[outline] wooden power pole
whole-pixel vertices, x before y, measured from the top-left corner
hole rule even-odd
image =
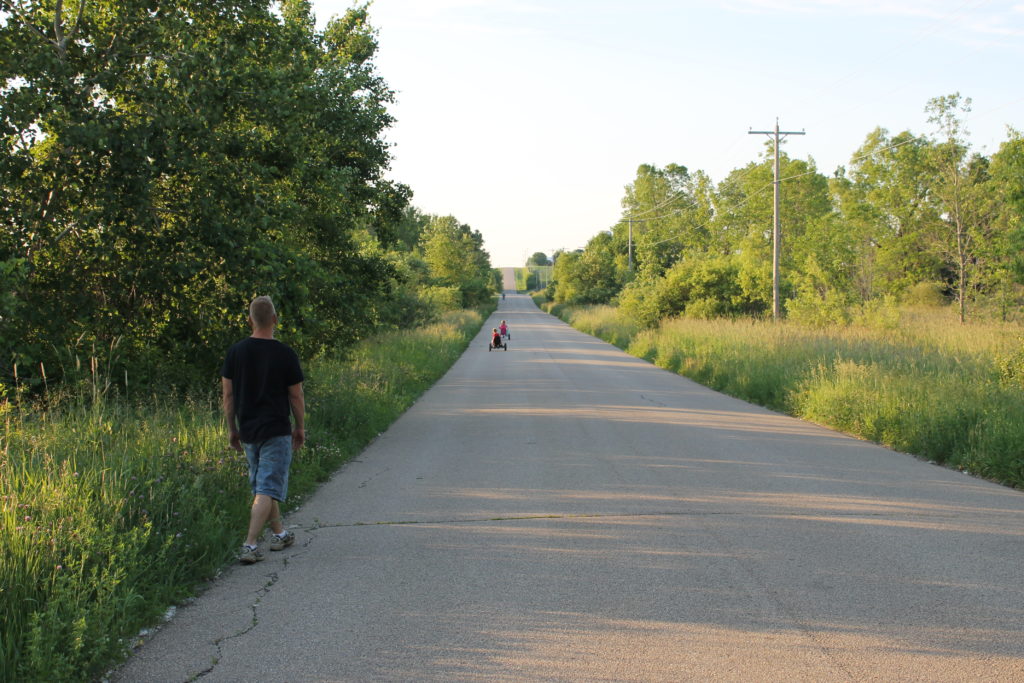
[[[773,241],[773,319],[777,322],[780,318],[780,261],[781,239],[780,212],[780,140],[787,135],[805,135],[805,131],[780,131],[777,118],[775,127],[773,131],[756,131],[750,130],[748,134],[764,134],[774,137],[774,184]]]

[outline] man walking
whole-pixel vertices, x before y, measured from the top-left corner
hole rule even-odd
[[[257,542],[268,521],[273,533],[270,543],[270,550],[281,550],[291,545],[296,537],[283,527],[279,504],[286,499],[290,464],[293,451],[299,449],[305,441],[303,375],[297,355],[291,348],[273,338],[278,318],[270,297],[260,295],[250,303],[248,322],[252,329],[251,336],[233,345],[228,351],[222,370],[222,395],[231,448],[245,452],[248,460],[250,482],[254,496],[247,537],[239,556],[241,563],[252,564],[265,559]],[[295,417],[293,427],[289,416]]]

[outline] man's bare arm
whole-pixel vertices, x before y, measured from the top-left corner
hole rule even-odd
[[[304,422],[305,410],[303,386],[301,382],[288,387],[288,396],[291,409],[295,422],[292,433],[292,444],[293,450],[297,450],[302,447],[305,441],[305,435]]]
[[[242,450],[239,432],[237,426],[234,406],[233,389],[233,384],[231,379],[222,377],[222,402],[229,433],[229,443],[230,447],[238,451]]]

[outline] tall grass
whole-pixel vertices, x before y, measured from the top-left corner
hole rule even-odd
[[[125,653],[135,634],[230,560],[244,532],[250,500],[244,457],[228,448],[217,396],[116,399],[90,391],[45,409],[7,401],[0,406],[0,681],[88,680],[97,678]],[[482,314],[461,311],[430,327],[394,333],[366,342],[344,355],[320,359],[307,365],[308,442],[293,464],[288,506],[292,506],[395,419],[456,360],[483,322]]]
[[[564,309],[565,318],[573,327],[620,347],[625,348],[639,331],[639,327],[615,307],[604,305],[597,305]],[[564,305],[554,304],[551,311],[558,315],[559,307]]]
[[[894,328],[840,327],[820,329],[746,319],[707,321],[683,318],[666,321],[654,330],[636,331],[613,306],[555,310],[572,325],[620,346],[632,354],[728,394],[850,433],[904,451],[1017,487],[1024,487],[1024,327],[995,323],[958,324],[948,311],[902,311],[900,324]]]

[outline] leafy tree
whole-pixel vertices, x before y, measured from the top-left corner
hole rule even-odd
[[[710,234],[707,225],[712,214],[711,183],[703,172],[691,175],[686,167],[671,163],[663,169],[645,164],[639,167],[634,182],[628,186],[622,201],[624,217],[614,228],[615,241],[625,253],[630,221],[632,226],[636,270],[644,275],[658,276],[679,259],[681,253],[693,249],[707,250]]]
[[[421,236],[421,248],[433,283],[440,286],[457,288],[461,295],[461,307],[482,305],[494,292],[494,279],[488,256],[483,247],[482,235],[468,226],[460,223],[453,216],[433,217]]]
[[[737,275],[744,299],[750,306],[771,308],[772,291],[773,165],[774,151],[769,145],[763,161],[734,171],[718,186],[715,201],[716,212],[712,226],[717,233],[716,243],[723,245],[720,250],[735,255],[738,266]],[[792,275],[797,272],[807,253],[818,248],[811,227],[826,219],[832,211],[828,180],[817,171],[813,161],[795,160],[783,153],[780,158],[780,176],[783,180],[780,207],[782,218],[782,255],[780,267],[783,279],[782,292],[784,300],[792,290]]]
[[[989,169],[991,179],[987,187],[989,200],[994,203],[995,224],[989,238],[982,246],[980,257],[982,268],[981,278],[986,283],[997,304],[1001,316],[1005,319],[1013,308],[1019,307],[1022,298],[1021,285],[1024,281],[1024,135],[1010,128],[1008,140],[1002,143],[998,151],[993,155]]]
[[[528,266],[548,266],[552,265],[548,258],[544,252],[536,252],[528,258],[525,265]]]
[[[616,256],[613,236],[607,232],[601,232],[590,240],[585,249],[576,252],[560,253],[555,263],[552,277],[556,284],[554,288],[553,300],[560,303],[583,304],[607,303],[618,293],[622,285],[616,265]]]
[[[118,345],[136,373],[208,376],[226,344],[241,332],[245,302],[256,293],[271,293],[282,308],[283,333],[306,354],[361,337],[377,323],[379,306],[393,269],[385,259],[362,256],[351,238],[359,224],[375,224],[383,237],[408,192],[382,178],[389,154],[380,134],[392,122],[384,107],[392,95],[374,69],[375,38],[363,8],[352,9],[317,33],[306,1],[286,0],[278,16],[267,2],[237,0],[210,4],[191,0],[154,8],[150,2],[40,3],[0,0],[5,19],[0,31],[0,171],[0,254],[4,337],[0,354],[24,365],[54,358],[56,349]]]
[[[391,247],[401,251],[414,251],[419,245],[423,234],[429,225],[433,217],[412,206],[406,206],[403,210],[399,219],[391,228],[394,242],[389,243]]]
[[[793,277],[795,296],[786,302],[787,315],[794,321],[815,326],[825,326],[833,324],[844,324],[849,322],[848,310],[852,302],[849,295],[849,291],[841,287],[835,280],[834,275],[821,266],[816,255],[812,253],[808,255],[800,270]]]
[[[870,298],[869,287],[864,280],[864,272],[867,265],[861,247],[865,244],[855,222],[845,222],[837,212],[831,211],[807,223],[804,233],[794,246],[792,264],[788,279],[794,293],[802,299],[805,307],[813,303],[828,308],[842,308]],[[788,313],[797,310],[792,306],[787,306]]]
[[[558,303],[567,303],[575,300],[577,283],[578,279],[576,275],[578,258],[583,252],[582,248],[574,251],[557,250],[553,255],[552,279],[547,288],[547,294],[550,299]]]
[[[740,276],[740,260],[734,255],[706,255],[682,260],[673,265],[662,277],[636,280],[626,285],[620,297],[620,304],[624,312],[641,327],[652,327],[665,318],[682,315],[701,319],[759,313],[762,309],[762,301],[750,299],[744,291]]]
[[[955,94],[931,99],[926,108],[930,121],[938,127],[940,138],[931,148],[928,160],[932,175],[930,189],[939,216],[932,226],[937,251],[944,259],[952,274],[961,323],[966,321],[968,295],[976,280],[980,278],[979,260],[986,244],[992,240],[995,227],[995,204],[990,200],[987,186],[989,181],[988,160],[978,155],[971,155],[966,141],[967,132],[961,116],[970,112],[971,99]]]
[[[850,173],[852,184],[838,193],[839,211],[848,225],[862,236],[860,288],[864,299],[879,293],[897,294],[921,282],[936,282],[942,277],[942,262],[928,245],[928,228],[937,218],[935,207],[929,199],[929,141],[906,131],[891,137],[885,129],[877,128],[867,138],[864,144],[855,154]]]

